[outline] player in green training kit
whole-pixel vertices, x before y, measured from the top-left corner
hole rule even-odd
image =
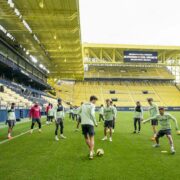
[[[107,140],[107,130],[109,129],[110,134],[110,138],[109,139],[111,143],[112,141],[112,136],[113,122],[115,115],[115,110],[113,106],[111,106],[111,102],[110,99],[107,99],[106,102],[106,106],[104,108],[104,120],[105,118],[104,127],[104,138],[101,140],[104,140],[102,141]]]
[[[141,122],[143,119],[143,109],[140,102],[138,101],[137,100],[135,109],[134,114],[134,133],[133,131],[134,135],[137,131],[137,122],[138,124],[138,133],[140,133],[141,127]]]
[[[159,110],[157,105],[154,103],[153,104],[153,99],[152,98],[148,98],[147,100],[150,106],[149,109],[150,117],[155,117],[158,113],[159,115]],[[150,139],[154,141],[157,133],[156,126],[158,126],[158,120],[156,119],[152,119],[151,122],[152,127],[154,135],[154,136]]]
[[[60,136],[62,139],[66,139],[66,138],[63,134],[64,125],[64,121],[63,123],[65,117],[64,108],[62,104],[62,100],[60,99],[58,99],[58,102],[57,107],[54,108],[54,115],[56,128],[55,131],[55,140],[58,141],[59,141],[58,134],[58,130],[60,126]]]
[[[112,133],[116,132],[115,131],[115,126],[117,115],[117,108],[115,104],[113,106],[113,102],[111,100],[111,105],[114,109],[115,115],[114,113],[113,124]]]
[[[77,114],[77,116],[77,121],[76,130],[74,131],[79,131],[79,127],[81,123],[81,116],[82,115],[76,113],[79,113],[78,112],[80,108],[83,104],[83,102],[81,102],[81,106],[77,108],[75,112],[76,115]]]
[[[90,153],[89,154],[89,159],[93,159],[94,151],[94,133],[95,135],[94,129],[94,125],[97,126],[97,124],[95,116],[95,104],[97,100],[98,100],[96,96],[91,96],[90,98],[90,102],[86,103],[83,104],[80,108],[78,112],[79,115],[80,113],[81,118],[82,132],[84,136],[86,143],[89,148]]]
[[[46,124],[52,123],[53,122],[54,114],[54,109],[52,104],[50,104],[50,109],[48,111],[48,123]]]
[[[155,138],[156,144],[152,146],[155,147],[159,147],[159,138],[164,136],[165,135],[166,135],[169,141],[171,149],[171,153],[174,154],[175,152],[173,141],[171,133],[171,127],[170,120],[173,120],[175,122],[176,130],[178,130],[178,126],[176,118],[171,115],[171,114],[163,112],[165,111],[163,107],[162,107],[160,108],[159,109],[160,114],[156,115],[153,117],[148,118],[148,119],[143,121],[143,123],[145,123],[153,119],[157,119],[159,121],[161,128],[161,129],[157,134]]]
[[[104,109],[103,104],[102,104],[99,110],[99,121],[100,123],[102,119],[104,122],[103,112],[104,114]]]
[[[16,122],[15,107],[15,103],[12,103],[11,106],[7,111],[7,119],[6,123],[7,123],[9,128],[8,129],[8,139],[12,139],[12,133],[13,127],[14,127]]]

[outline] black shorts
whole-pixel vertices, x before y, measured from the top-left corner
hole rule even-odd
[[[141,118],[134,118],[134,121],[141,121]]]
[[[15,120],[8,120],[6,121],[9,127],[9,128],[13,128],[15,125]]]
[[[89,134],[89,136],[94,136],[95,134],[94,130],[94,126],[86,124],[84,125],[82,125],[82,133],[86,138]]]
[[[166,129],[168,130],[160,130],[157,134],[158,139],[159,138],[164,136],[165,135],[171,135],[171,129]]]
[[[57,125],[61,125],[59,124],[63,123],[63,119],[61,118],[57,118],[56,123]]]
[[[32,118],[32,122],[34,123],[38,122],[36,123],[41,123],[40,119],[38,118]]]
[[[157,126],[158,124],[158,120],[157,119],[153,119],[152,121],[151,119],[151,125],[153,126]]]
[[[106,120],[105,119],[104,126],[106,128],[112,128],[113,126],[113,120],[108,121]]]

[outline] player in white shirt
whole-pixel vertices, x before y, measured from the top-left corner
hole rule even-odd
[[[90,102],[84,103],[80,108],[78,112],[78,114],[81,114],[81,118],[82,132],[84,136],[85,140],[86,143],[88,147],[90,152],[89,155],[89,159],[93,159],[94,151],[94,136],[95,134],[94,129],[94,125],[97,126],[97,123],[95,115],[95,105],[97,100],[98,100],[96,96],[91,96],[90,98]]]
[[[149,109],[150,117],[155,117],[158,113],[159,115],[159,110],[158,106],[154,103],[152,98],[148,98],[147,100],[150,106],[149,105]],[[152,119],[151,122],[152,127],[154,135],[151,139],[154,141],[156,137],[157,132],[156,128],[157,129],[156,127],[158,126],[158,120],[156,119]]]
[[[6,123],[8,124],[8,139],[12,139],[12,135],[13,127],[14,127],[16,122],[15,107],[15,103],[12,103],[10,108],[8,108],[7,113],[7,119]]]
[[[102,119],[104,122],[104,116],[103,118],[104,110],[103,104],[102,104],[99,110],[99,121],[100,123]]]

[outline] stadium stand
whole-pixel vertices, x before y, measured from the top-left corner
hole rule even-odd
[[[4,91],[2,92],[0,92],[0,97],[1,97],[0,101],[0,105],[3,106],[7,106],[11,104],[11,103],[15,103],[17,105],[15,106],[22,107],[30,107],[32,104],[32,102],[27,99],[26,99],[22,96],[21,96],[17,93],[6,86],[2,84],[0,84],[0,85],[4,87]]]
[[[176,84],[176,86],[179,90],[180,92],[180,84]]]
[[[108,66],[89,66],[89,70],[85,72],[85,78],[104,78],[104,77],[108,78],[129,79],[135,79],[133,78],[140,79],[174,79],[174,76],[168,71],[166,67],[147,67],[149,68],[143,67],[126,67],[112,66],[114,67]]]
[[[42,100],[43,98],[46,102],[45,104],[44,102],[44,106],[46,106],[48,102],[49,103],[53,104],[53,106],[57,105],[57,99],[50,97],[46,96],[42,96]]]
[[[75,105],[80,105],[81,102],[88,101],[89,96],[93,94],[96,94],[99,99],[98,104],[98,105],[103,104],[104,104],[105,100],[105,99],[110,98],[114,100],[115,100],[115,104],[120,107],[129,106],[134,106],[135,102],[137,101],[141,101],[143,106],[147,106],[147,98],[153,98],[156,103],[161,106],[179,106],[180,102],[180,95],[179,91],[175,85],[173,83],[169,82],[165,82],[141,81],[143,82],[137,81],[111,81],[113,82],[107,81],[88,81],[80,82],[82,81],[78,81],[73,85],[70,86],[72,87],[67,88],[67,85],[61,85],[61,94],[64,99],[64,100],[72,102]],[[70,89],[72,90],[68,90],[64,91],[65,88]],[[171,98],[169,98],[169,94],[172,94]]]
[[[32,106],[33,102],[37,101],[42,106],[46,106],[48,102],[49,103],[56,104],[57,100],[53,97],[51,97],[44,92],[22,85],[4,79],[0,79],[0,85],[1,89],[0,96],[0,106],[5,107],[9,105],[14,102],[18,108],[29,108]]]

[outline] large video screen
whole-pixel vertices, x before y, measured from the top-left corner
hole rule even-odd
[[[157,63],[158,61],[158,53],[156,52],[152,52],[136,51],[124,51],[124,62],[134,62],[139,63],[137,62],[142,63]]]

